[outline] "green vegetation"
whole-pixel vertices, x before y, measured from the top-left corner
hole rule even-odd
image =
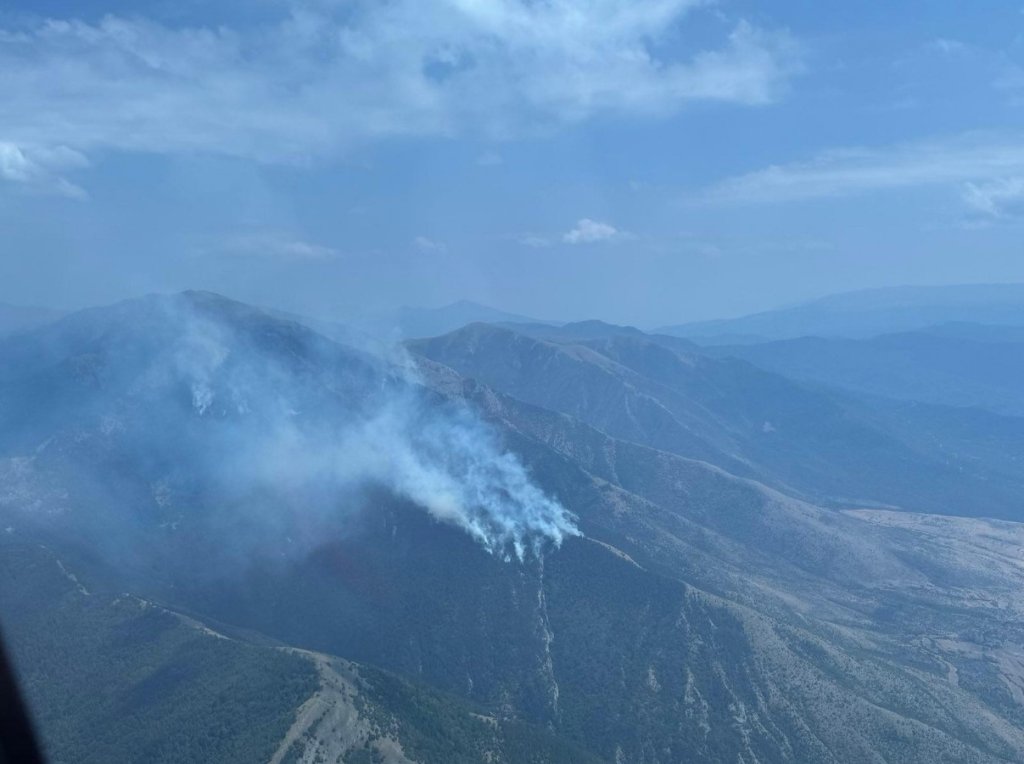
[[[62,569],[57,558],[42,548],[5,546],[0,547],[0,605],[6,635],[48,752],[53,762],[170,764],[200,762],[255,762],[268,760],[293,720],[295,710],[317,687],[316,671],[308,660],[271,648],[257,647],[214,636],[164,610],[133,597],[84,592]]]

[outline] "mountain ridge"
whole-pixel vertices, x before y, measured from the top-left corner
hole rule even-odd
[[[702,344],[732,344],[797,338],[807,336],[865,338],[881,334],[920,329],[931,325],[959,321],[986,324],[1024,326],[1024,284],[977,284],[973,285],[891,287],[833,294],[789,307],[763,311],[735,318],[702,321],[659,327],[655,332],[690,338]]]
[[[472,747],[493,724],[473,725],[467,709],[495,719],[506,740],[545,728],[553,736],[537,762],[578,761],[582,756],[663,764],[684,760],[845,761],[882,757],[926,763],[948,754],[962,761],[1000,761],[1024,756],[1023,712],[1012,696],[1014,662],[1024,626],[1024,581],[1014,556],[1024,552],[1018,525],[969,518],[829,508],[747,475],[646,443],[671,425],[671,409],[652,403],[648,429],[623,439],[584,408],[560,412],[574,401],[660,397],[710,432],[732,407],[727,381],[742,370],[758,385],[777,378],[746,364],[720,362],[678,342],[586,326],[573,331],[587,336],[542,340],[499,327],[478,325],[438,340],[441,359],[419,356],[416,383],[424,413],[463,410],[487,423],[503,454],[514,454],[531,482],[573,514],[579,533],[514,556],[493,553],[469,532],[379,479],[357,492],[342,491],[317,473],[237,472],[225,436],[260,434],[247,423],[291,422],[281,435],[329,432],[407,383],[386,359],[370,359],[296,323],[214,297],[172,298],[172,309],[87,316],[84,329],[73,318],[36,347],[30,338],[0,344],[0,359],[15,351],[41,360],[7,376],[5,390],[53,404],[68,415],[11,426],[14,407],[0,407],[0,514],[12,543],[47,543],[89,587],[97,576],[148,601],[284,645],[352,661],[397,695],[353,700],[385,708],[408,757],[425,762],[451,761],[445,728]],[[503,371],[495,386],[448,363],[492,348],[495,341],[523,365],[518,381]],[[216,363],[202,366],[178,344],[193,315],[177,308],[195,301],[216,323],[197,335]],[[536,400],[528,379],[565,388],[562,399]],[[301,760],[315,758],[323,736],[315,736],[294,753]],[[756,405],[742,420],[768,437]],[[52,675],[44,694],[58,698],[67,679]],[[213,479],[225,468],[234,476],[227,486]],[[371,442],[359,438],[349,461]],[[424,697],[401,682],[426,686]],[[21,591],[46,592],[42,582]]]

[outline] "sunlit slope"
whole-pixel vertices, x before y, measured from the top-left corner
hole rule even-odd
[[[710,357],[671,338],[607,328],[601,336],[590,327],[576,336],[565,326],[558,335],[538,337],[529,328],[516,329],[477,324],[442,337],[410,343],[411,350],[517,398],[580,419],[614,437],[707,462],[822,502],[888,504],[921,511],[1014,518],[1024,517],[1024,421],[942,407],[915,408],[817,390],[737,360]]]

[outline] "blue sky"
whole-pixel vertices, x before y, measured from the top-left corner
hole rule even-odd
[[[207,287],[243,299],[336,318],[399,304],[441,304],[465,297],[543,318],[597,317],[646,326],[747,312],[849,289],[897,284],[1024,281],[1024,4],[954,2],[849,3],[572,0],[233,0],[218,2],[16,0],[0,13],[0,301],[74,307],[155,291]]]

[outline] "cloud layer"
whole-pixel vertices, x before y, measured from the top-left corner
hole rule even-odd
[[[992,219],[996,218],[1017,217],[1024,215],[1024,176],[1015,176],[979,183],[966,183],[963,192],[963,198],[969,209],[980,217]]]
[[[502,137],[583,120],[601,113],[666,114],[695,99],[757,105],[774,99],[798,64],[796,46],[786,34],[763,31],[741,21],[726,37],[704,50],[671,43],[699,0],[600,1],[450,0],[355,0],[349,3],[290,3],[279,20],[254,26],[179,28],[140,18],[109,16],[97,22],[52,20],[0,31],[0,140],[17,151],[33,146],[92,154],[109,149],[152,152],[208,152],[267,161],[302,161],[343,151],[355,144],[392,136],[438,136],[462,134]],[[16,175],[7,156],[3,177],[29,183],[34,175]]]
[[[87,166],[88,162],[83,155],[64,146],[45,148],[30,146],[20,146],[14,143],[0,140],[0,179],[37,191],[73,198],[83,198],[87,195],[84,190],[62,176],[62,172]]]
[[[727,179],[707,190],[702,198],[712,202],[772,203],[845,196],[881,191],[946,185],[960,189],[966,202],[976,211],[996,216],[1019,191],[1018,179],[1024,172],[1024,135],[967,134],[946,139],[869,149],[859,148],[833,150],[820,154],[809,161],[771,166],[757,171]]]
[[[258,231],[225,238],[213,245],[200,248],[199,255],[220,255],[261,258],[293,262],[333,260],[343,256],[339,250],[319,243],[311,242],[285,232],[273,231]]]

